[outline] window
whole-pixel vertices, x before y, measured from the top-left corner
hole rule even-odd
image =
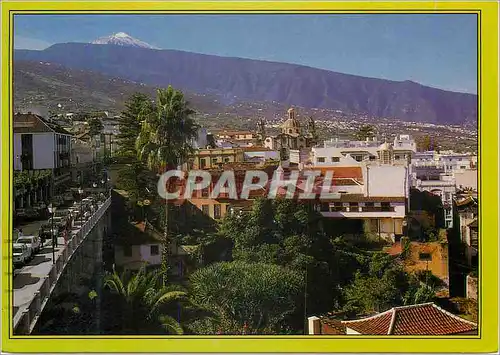
[[[202,207],[202,212],[207,215],[209,214],[209,205],[204,205],[200,206]]]
[[[214,219],[220,219],[221,217],[221,205],[219,204],[215,204],[214,207]]]
[[[350,202],[349,205],[350,209],[351,208],[357,209],[358,207],[358,203],[356,202]]]
[[[419,253],[419,260],[424,261],[431,261],[432,259],[432,257],[430,253]]]
[[[132,247],[130,246],[124,246],[123,253],[124,251],[124,256],[129,257],[133,256],[132,255]]]
[[[361,162],[363,160],[363,156],[361,155],[354,155],[353,157],[356,161]]]
[[[157,245],[151,245],[150,250],[151,257],[152,256],[159,255],[159,246]]]
[[[206,163],[205,159],[200,159],[200,166],[201,168],[205,168],[206,167]]]
[[[225,157],[224,160],[225,163],[229,162],[229,158],[227,157]]]
[[[339,162],[340,158],[339,160],[339,157],[332,157],[331,160],[333,162]]]
[[[366,202],[365,205],[367,207],[374,207],[374,202]]]
[[[391,211],[391,207],[389,202],[382,202],[381,205],[381,210],[384,211]]]
[[[217,160],[217,158],[212,158],[212,162],[213,164],[217,163],[218,158]]]
[[[317,160],[318,163],[324,163],[325,161],[325,157],[318,157]]]

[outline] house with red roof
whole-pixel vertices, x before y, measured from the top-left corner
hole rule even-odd
[[[463,335],[478,335],[478,328],[477,324],[464,319],[445,310],[431,302],[432,303],[428,303],[396,307],[381,313],[368,317],[355,320],[337,320],[330,317],[318,317],[314,316],[308,318],[308,331],[310,335],[363,335],[426,336]]]

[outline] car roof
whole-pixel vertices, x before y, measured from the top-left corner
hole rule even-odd
[[[26,247],[24,244],[20,243],[13,243],[13,247],[17,247],[21,248]]]

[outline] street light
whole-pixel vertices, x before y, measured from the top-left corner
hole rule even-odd
[[[54,240],[57,236],[54,238],[54,213],[56,208],[54,206],[53,208],[52,202],[48,207],[49,213],[51,213],[51,229],[52,247],[52,260],[54,265],[55,263],[55,245]]]
[[[78,192],[80,195],[80,210],[81,220],[81,224],[80,228],[84,227],[83,226],[83,194],[84,190],[80,187],[78,190]]]

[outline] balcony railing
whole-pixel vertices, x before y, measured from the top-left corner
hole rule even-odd
[[[367,206],[363,207],[364,206],[324,206],[324,205],[320,207],[320,212],[395,212],[395,207],[391,206],[368,207]]]

